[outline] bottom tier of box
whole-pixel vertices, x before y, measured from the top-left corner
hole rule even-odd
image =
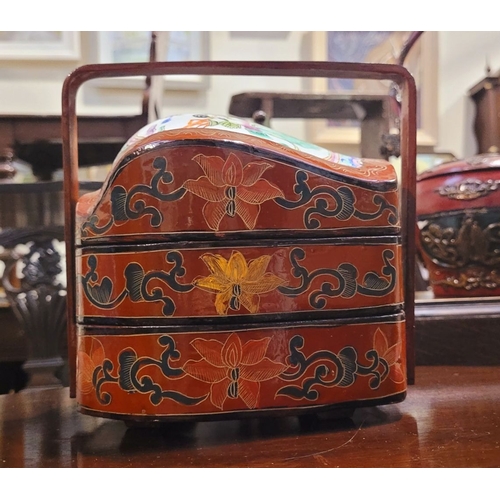
[[[171,329],[167,327],[104,327],[79,325],[77,364],[77,400],[82,412],[105,417],[152,421],[176,418],[216,418],[288,411],[320,411],[331,408],[380,404],[404,399],[406,388],[405,324],[402,314],[353,319],[227,326],[222,327],[190,327]]]

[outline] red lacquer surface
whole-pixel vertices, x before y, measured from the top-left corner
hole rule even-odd
[[[402,313],[378,318],[372,314],[402,311],[404,299],[397,182],[393,168],[386,162],[375,160],[353,161],[352,166],[314,157],[263,139],[217,130],[157,132],[121,154],[102,190],[81,197],[77,207],[77,315],[79,334],[77,373],[77,398],[83,410],[106,416],[153,418],[322,407],[356,402],[402,399],[406,389],[406,342]]]
[[[77,262],[81,279],[78,288],[78,317],[106,318],[194,318],[281,313],[293,313],[335,310],[355,310],[360,308],[393,305],[403,303],[401,263],[401,246],[397,244],[379,243],[365,244],[362,239],[356,244],[339,244],[335,241],[310,244],[268,243],[258,247],[221,247],[185,248],[180,247],[152,249],[146,245],[139,245],[126,251],[106,247],[84,248]]]
[[[170,233],[189,232],[204,234],[261,231],[272,232],[290,230],[304,231],[361,228],[398,228],[399,224],[397,187],[392,166],[382,161],[356,167],[337,165],[290,149],[285,156],[283,148],[257,142],[273,150],[274,157],[237,150],[234,143],[213,147],[196,144],[182,147],[166,142],[152,151],[146,152],[117,167],[105,186],[99,192],[83,195],[77,207],[77,238],[86,243],[97,238],[165,239]],[[154,135],[156,145],[163,134]],[[173,137],[181,140],[185,135],[179,133]],[[227,138],[231,133],[217,132]],[[371,184],[358,185],[362,180]]]
[[[417,184],[417,211],[418,221],[417,246],[423,261],[428,270],[431,286],[436,297],[467,297],[496,296],[500,295],[500,275],[499,242],[500,226],[498,222],[500,211],[500,157],[496,154],[487,154],[440,165],[420,175]]]
[[[301,408],[345,403],[349,401],[378,399],[403,393],[406,389],[404,322],[373,323],[368,318],[364,324],[317,326],[250,327],[222,332],[192,332],[169,334],[141,334],[140,330],[101,335],[98,328],[80,327],[78,354],[77,398],[82,407],[97,412],[135,416],[166,416],[197,415],[269,409]]]

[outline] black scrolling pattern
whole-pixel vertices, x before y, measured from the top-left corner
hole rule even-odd
[[[307,358],[301,350],[304,346],[303,336],[297,335],[291,339],[289,344],[290,354],[288,360],[289,370],[280,375],[281,379],[288,382],[301,380],[298,385],[286,385],[277,391],[276,396],[287,396],[295,400],[306,399],[313,402],[320,396],[317,387],[348,387],[354,384],[358,376],[369,377],[369,385],[372,390],[378,389],[380,385],[389,375],[389,364],[384,358],[380,357],[376,350],[369,350],[365,355],[368,364],[361,364],[358,359],[358,353],[354,347],[348,346],[342,348],[338,354],[326,350],[316,351]],[[307,371],[314,370],[312,376],[304,377]]]
[[[180,352],[176,349],[174,340],[169,335],[163,335],[157,341],[164,349],[159,360],[148,357],[138,357],[133,349],[125,349],[119,354],[116,375],[111,374],[116,369],[109,359],[104,360],[102,366],[96,367],[93,373],[93,384],[98,401],[103,405],[109,405],[112,400],[111,394],[103,389],[104,384],[118,384],[121,389],[129,393],[135,393],[148,394],[150,402],[154,405],[158,405],[165,399],[173,400],[180,404],[189,406],[198,404],[209,396],[205,395],[198,397],[191,397],[177,391],[165,389],[149,375],[141,375],[141,370],[152,366],[157,367],[167,380],[174,380],[186,376],[182,369],[172,367],[170,362],[180,359]]]
[[[391,367],[382,354],[371,348],[364,354],[365,362],[361,362],[357,350],[352,346],[345,346],[337,354],[328,350],[318,350],[307,357],[302,351],[305,343],[302,335],[294,335],[289,342],[289,353],[286,363],[288,369],[277,377],[286,384],[277,391],[275,396],[283,396],[298,400],[316,401],[320,395],[318,388],[346,388],[352,386],[359,377],[367,377],[370,389],[377,390],[390,375]],[[182,405],[192,406],[201,403],[209,397],[209,393],[193,397],[178,391],[163,387],[158,381],[153,379],[150,369],[147,373],[140,373],[146,368],[156,367],[167,381],[171,383],[189,375],[181,368],[172,365],[182,357],[172,337],[168,335],[161,335],[157,341],[164,349],[159,358],[155,359],[147,356],[139,357],[133,348],[126,348],[119,353],[117,367],[108,358],[93,370],[92,381],[97,400],[105,406],[112,402],[112,394],[104,389],[106,385],[113,384],[129,394],[147,394],[151,403],[156,406],[166,399],[172,400]]]
[[[101,309],[113,309],[127,297],[133,302],[163,302],[162,312],[164,316],[172,316],[176,308],[174,301],[165,293],[163,287],[155,286],[154,283],[165,284],[172,290],[178,292],[188,292],[193,289],[193,284],[181,284],[176,280],[185,275],[186,270],[183,264],[183,258],[181,253],[177,251],[171,251],[166,254],[165,261],[174,265],[168,272],[161,270],[154,270],[146,273],[140,263],[132,262],[127,265],[124,271],[126,283],[124,289],[113,298],[113,284],[110,278],[105,275],[99,283],[99,277],[97,272],[98,260],[95,255],[89,255],[87,262],[89,268],[87,272],[82,278],[82,288],[87,299],[95,306]]]
[[[105,234],[115,222],[133,220],[138,219],[146,215],[150,215],[150,223],[152,227],[159,227],[163,220],[163,216],[162,212],[152,205],[148,205],[144,198],[137,195],[145,195],[161,202],[172,202],[178,200],[183,197],[186,192],[185,188],[181,187],[169,193],[165,193],[161,190],[162,186],[172,184],[173,180],[173,175],[167,168],[167,160],[163,157],[159,156],[154,159],[152,166],[157,172],[153,175],[150,185],[138,184],[128,190],[124,187],[120,185],[114,186],[111,192],[111,217],[105,225],[100,227],[97,225],[99,221],[97,215],[93,214],[82,226],[82,234],[87,235],[89,231],[97,235]]]
[[[304,214],[304,224],[307,229],[317,229],[321,227],[321,221],[317,217],[335,218],[341,221],[349,220],[352,217],[364,221],[369,221],[379,218],[384,212],[388,212],[388,223],[395,226],[398,222],[398,213],[397,208],[389,203],[382,195],[374,194],[372,202],[379,207],[374,213],[362,212],[355,207],[356,201],[355,195],[351,188],[346,186],[342,186],[337,189],[326,186],[319,186],[311,189],[307,183],[308,175],[305,171],[298,171],[296,174],[296,183],[294,186],[294,193],[300,197],[296,200],[288,200],[284,198],[276,198],[274,201],[281,207],[292,210],[303,206],[315,199],[314,206],[307,208]]]
[[[382,297],[392,292],[397,282],[397,269],[390,263],[394,258],[394,252],[388,249],[384,250],[382,254],[384,265],[381,270],[383,277],[372,271],[365,274],[361,283],[358,280],[358,270],[352,263],[342,263],[335,269],[320,268],[311,272],[299,263],[307,256],[303,249],[296,247],[290,253],[290,259],[292,266],[291,274],[300,280],[299,285],[294,287],[282,286],[277,289],[285,295],[294,297],[300,295],[309,289],[316,278],[320,276],[330,277],[334,279],[334,283],[324,280],[319,289],[312,291],[309,295],[309,304],[316,309],[323,309],[327,303],[327,298],[336,297],[351,298],[358,293],[365,296]]]

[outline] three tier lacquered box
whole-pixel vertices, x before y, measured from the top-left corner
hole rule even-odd
[[[68,309],[75,333],[69,344],[75,360],[73,393],[83,413],[140,422],[185,418],[227,418],[292,411],[298,413],[402,401],[407,390],[407,343],[408,297],[405,291],[405,238],[401,231],[401,200],[396,173],[388,161],[348,158],[257,124],[226,116],[195,114],[165,117],[141,129],[124,146],[101,190],[79,197],[71,217],[75,238],[68,263],[74,286]]]

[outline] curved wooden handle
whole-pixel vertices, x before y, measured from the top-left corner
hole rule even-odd
[[[424,32],[422,31],[413,31],[409,36],[404,45],[398,58],[398,64],[404,67],[405,60],[412,48]]]

